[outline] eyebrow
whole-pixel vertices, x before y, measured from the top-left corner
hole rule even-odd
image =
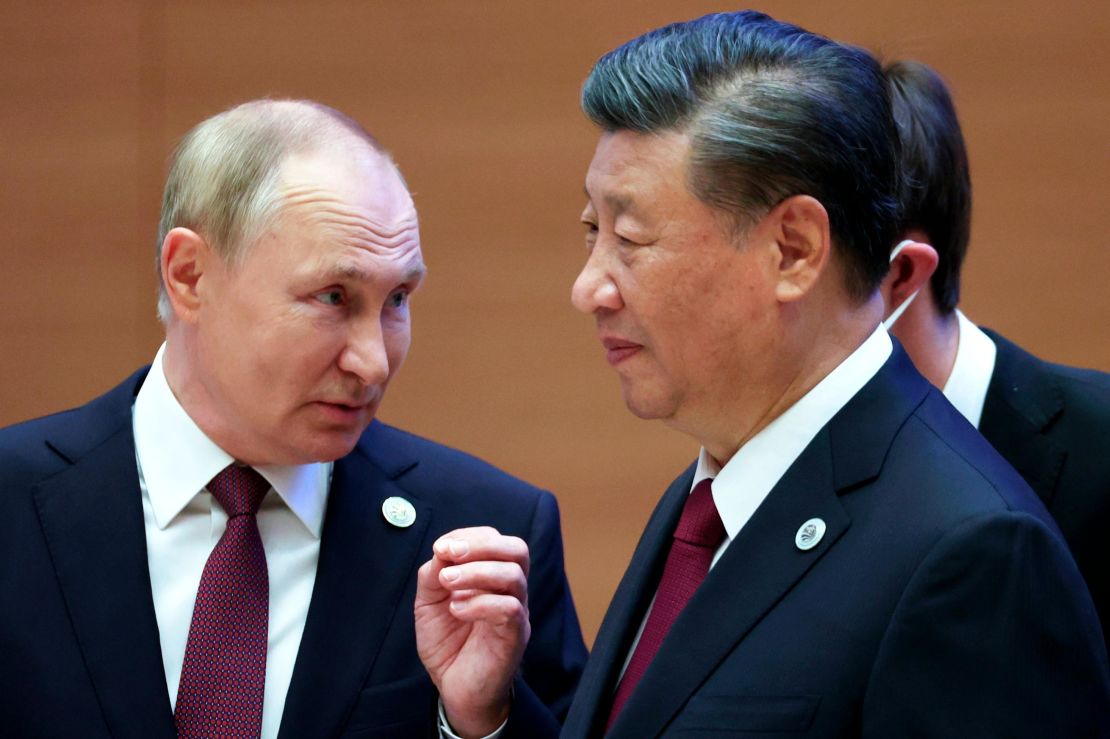
[[[629,195],[620,193],[605,193],[601,198],[608,206],[618,213],[623,212],[632,212],[634,215],[637,211],[634,200]],[[583,193],[590,202],[593,202],[593,197],[584,185]]]
[[[355,281],[367,281],[373,278],[373,272],[365,269],[359,265],[351,263],[340,263],[333,266],[325,275],[326,279],[350,280]],[[404,283],[413,282],[423,278],[427,272],[427,266],[421,261],[409,267],[404,273],[401,281]]]

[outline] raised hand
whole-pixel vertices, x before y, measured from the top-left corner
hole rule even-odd
[[[414,613],[418,653],[439,693],[452,729],[462,737],[484,737],[498,728],[509,714],[511,683],[530,636],[527,601],[528,547],[522,539],[503,535],[491,527],[460,528],[439,538],[433,545],[433,557],[419,569]]]

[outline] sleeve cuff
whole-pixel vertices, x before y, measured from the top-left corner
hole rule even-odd
[[[438,721],[439,735],[440,739],[462,739],[452,730],[446,716],[442,698],[438,698]],[[482,739],[496,739],[501,736],[508,722],[508,718],[494,731]]]

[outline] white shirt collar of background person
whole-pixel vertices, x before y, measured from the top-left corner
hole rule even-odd
[[[950,403],[978,429],[990,381],[993,374],[997,351],[995,343],[957,308],[956,313],[959,330],[958,348],[952,370],[943,388],[943,393]]]
[[[213,476],[234,460],[199,429],[174,396],[163,373],[163,343],[135,400],[133,422],[152,592],[170,703],[175,701],[198,585],[208,556],[226,527],[227,516],[203,488]],[[256,468],[270,483],[278,495],[267,495],[258,514],[258,525],[266,555],[270,581],[269,627],[262,732],[263,739],[276,738],[315,580],[323,522],[332,465],[326,462],[292,466],[260,466]]]
[[[862,344],[799,400],[750,439],[721,467],[705,449],[701,449],[691,488],[705,478],[714,478],[713,497],[729,538],[715,554],[714,565],[732,539],[738,534],[770,492],[817,434],[881,368],[892,352],[892,342],[885,329],[880,325]]]

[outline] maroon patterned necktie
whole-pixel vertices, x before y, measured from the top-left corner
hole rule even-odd
[[[726,537],[726,532],[712,497],[710,478],[698,483],[688,497],[676,528],[654,603],[643,631],[616,692],[607,725],[608,731],[649,666],[673,623],[706,576],[715,553]]]
[[[253,468],[231,464],[206,486],[228,515],[227,527],[208,559],[201,578],[186,647],[174,716],[178,738],[212,738],[258,739],[261,731],[268,629],[268,570],[255,514],[271,485]]]

